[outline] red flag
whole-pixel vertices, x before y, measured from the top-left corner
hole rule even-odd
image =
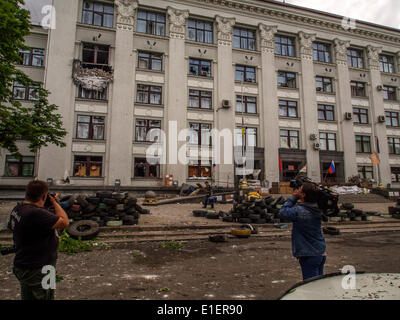
[[[282,162],[279,154],[278,158],[279,156],[279,170],[282,171],[283,170],[282,166]]]

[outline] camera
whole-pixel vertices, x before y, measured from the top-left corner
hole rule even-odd
[[[45,209],[46,208],[50,208],[52,205],[51,201],[50,200],[49,196],[50,194],[53,198],[57,195],[54,193],[49,193],[47,196],[46,200],[44,204]]]
[[[304,175],[299,174],[295,179],[290,181],[290,187],[296,190],[300,188],[305,182],[312,183],[316,186],[317,197],[317,201],[318,207],[324,212],[322,213],[326,216],[338,214],[339,210],[338,204],[339,196],[327,188],[314,182],[309,178]]]
[[[1,256],[2,255],[6,255],[16,253],[16,249],[14,245],[13,247],[2,248],[0,251]]]

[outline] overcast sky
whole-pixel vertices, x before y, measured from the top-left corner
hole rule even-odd
[[[319,10],[357,19],[374,23],[388,26],[400,29],[400,0],[285,0],[287,3]],[[41,12],[43,5],[51,3],[51,0],[25,0],[26,6],[32,13],[32,22],[35,24],[39,24],[43,16]],[[283,0],[274,0],[277,1],[283,2]]]

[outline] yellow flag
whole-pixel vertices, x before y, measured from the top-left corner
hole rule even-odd
[[[374,152],[374,153],[369,156],[369,157],[371,160],[372,165],[375,166],[379,164],[380,162],[378,155]]]

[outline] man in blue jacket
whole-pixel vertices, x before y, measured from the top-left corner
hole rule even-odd
[[[290,198],[282,207],[280,211],[280,216],[285,219],[293,222],[292,237],[292,249],[294,257],[298,259],[302,270],[303,280],[318,276],[323,275],[324,265],[326,261],[326,243],[321,231],[322,213],[317,204],[318,198],[316,187],[313,183],[304,183],[301,188],[295,190]]]

